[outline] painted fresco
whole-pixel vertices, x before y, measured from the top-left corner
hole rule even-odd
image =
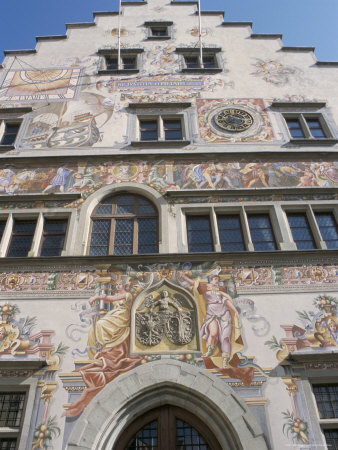
[[[198,112],[198,116],[201,139],[209,143],[234,142],[240,141],[245,142],[254,142],[259,141],[268,142],[273,140],[273,132],[265,107],[263,99],[244,99],[196,99],[196,103]],[[246,131],[238,133],[231,133],[223,131],[215,125],[214,117],[225,108],[239,108],[248,113],[253,119],[253,125]]]
[[[33,332],[38,320],[36,316],[32,316],[20,317],[20,310],[18,304],[7,302],[0,304],[0,360],[3,358],[7,360],[11,358],[17,362],[21,362],[23,367],[31,361],[36,361],[40,359],[46,361],[46,365],[40,370],[34,373],[32,370],[18,369],[12,369],[8,372],[4,369],[2,369],[1,377],[10,376],[12,379],[16,377],[26,377],[33,376],[38,378],[37,388],[38,392],[37,401],[31,423],[30,435],[32,436],[31,449],[38,449],[36,448],[44,449],[49,447],[52,439],[59,436],[61,431],[58,425],[59,419],[55,416],[50,415],[50,404],[53,403],[53,397],[58,384],[56,380],[56,376],[63,358],[69,348],[61,342],[56,346],[51,340],[55,330],[42,330]]]
[[[101,141],[103,136],[99,129],[112,117],[113,111],[113,101],[95,93],[87,92],[82,92],[80,98],[77,102],[66,102],[53,104],[42,107],[29,115],[25,123],[25,129],[19,143],[18,148],[28,149],[93,146],[96,143]]]
[[[80,305],[79,313],[80,322],[69,325],[66,330],[67,337],[76,342],[79,331],[88,330],[87,345],[83,348],[76,348],[72,350],[73,355],[88,355],[83,364],[78,360],[77,365],[85,387],[80,397],[68,407],[64,415],[70,418],[79,415],[97,393],[118,376],[140,364],[152,361],[152,357],[168,353],[178,358],[182,356],[197,364],[203,364],[205,368],[238,379],[249,387],[256,369],[265,377],[263,370],[243,353],[244,349],[239,310],[248,318],[260,323],[261,328],[253,328],[259,335],[270,327],[265,318],[256,313],[253,318],[254,303],[248,299],[241,299],[237,297],[235,285],[228,273],[221,266],[205,264],[194,268],[189,264],[173,266],[164,264],[156,264],[151,267],[138,267],[137,271],[130,266],[127,271],[105,269],[97,272],[99,276],[95,294],[89,298],[88,305]]]
[[[274,60],[268,60],[256,59],[256,63],[252,64],[256,67],[256,71],[250,74],[261,78],[266,82],[271,83],[275,85],[283,86],[289,83],[293,79],[305,81],[302,70],[294,66],[284,65],[278,61]]]
[[[188,161],[184,163],[169,161],[139,162],[112,161],[94,165],[86,162],[77,162],[71,161],[43,167],[31,164],[28,168],[15,164],[5,164],[0,171],[0,193],[7,194],[53,192],[82,192],[82,201],[97,190],[106,185],[124,182],[144,183],[162,193],[170,190],[201,189],[245,189],[261,187],[329,187],[338,185],[338,165],[334,162],[293,162],[289,161],[253,162],[231,162],[218,160],[199,163]]]
[[[303,405],[303,393],[297,379],[283,370],[289,353],[298,350],[315,352],[337,346],[337,298],[322,292],[312,299],[313,309],[309,310],[303,305],[297,313],[300,324],[280,325],[286,334],[286,338],[269,337],[275,312],[246,293],[265,286],[271,294],[271,287],[284,286],[286,296],[290,287],[317,285],[331,289],[338,284],[337,266],[239,267],[217,263],[177,263],[167,264],[101,266],[83,271],[35,272],[0,273],[0,290],[5,296],[17,294],[16,301],[1,301],[0,357],[24,361],[37,357],[47,361],[47,367],[28,375],[39,378],[38,389],[29,437],[33,449],[45,449],[61,439],[61,415],[66,416],[65,437],[70,425],[98,393],[118,376],[140,365],[164,358],[171,358],[217,374],[233,387],[252,389],[270,382],[272,377],[281,377],[291,402],[291,408],[280,410],[283,431],[293,444],[308,444],[312,442],[313,434],[309,417]],[[67,299],[67,319],[55,316],[59,345],[53,344],[54,330],[44,328],[35,332],[41,316],[19,312],[29,310],[31,303],[26,301],[30,294]],[[276,352],[276,368],[261,366],[259,361],[267,360],[264,350],[264,344]],[[62,372],[60,366],[65,358],[68,372]],[[68,402],[63,401],[68,394]],[[41,314],[50,314],[41,310]]]
[[[57,101],[72,100],[76,98],[82,82],[82,68],[66,68],[62,67],[58,68],[52,68],[19,70],[21,69],[8,70],[5,74],[0,83],[0,102],[15,102],[40,101],[44,102],[49,101]]]

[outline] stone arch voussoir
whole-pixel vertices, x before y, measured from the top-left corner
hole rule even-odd
[[[79,418],[72,432],[67,446],[67,450],[83,449],[100,450],[111,449],[125,427],[137,417],[149,410],[165,404],[169,404],[186,409],[194,413],[198,411],[198,415],[210,429],[218,440],[222,448],[233,450],[237,449],[264,450],[268,448],[261,429],[248,407],[226,383],[215,376],[194,366],[171,359],[164,359],[139,366],[108,384],[92,401]]]

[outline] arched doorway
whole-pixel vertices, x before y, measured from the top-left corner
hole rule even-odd
[[[134,450],[138,449],[149,450],[183,450],[187,449],[200,450],[223,450],[211,431],[199,418],[187,410],[171,405],[166,405],[153,409],[139,417],[126,427],[118,441],[113,448],[113,450]]]
[[[202,437],[206,436],[204,430],[210,429],[210,435],[214,436],[222,449],[241,450],[267,450],[267,446],[262,430],[248,407],[228,385],[214,375],[191,365],[171,359],[165,359],[138,366],[109,383],[105,387],[90,403],[77,421],[66,444],[66,450],[107,450],[116,449],[116,445],[127,429],[139,418],[151,411],[164,405],[171,405],[195,413],[203,423]],[[186,423],[194,428],[194,423],[188,421]]]

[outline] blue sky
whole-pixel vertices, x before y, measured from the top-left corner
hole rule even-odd
[[[283,34],[283,42],[285,46],[303,46],[316,47],[315,54],[318,60],[325,61],[338,61],[338,0],[243,0],[239,1],[217,0],[201,0],[202,10],[220,10],[225,11],[225,21],[248,21],[253,22],[253,33],[274,33]],[[117,9],[117,0],[58,0],[54,2],[46,0],[13,0],[3,2],[1,7],[0,48],[0,62],[3,58],[3,50],[28,49],[35,47],[35,36],[65,34],[65,23],[92,21],[92,11],[108,11]]]

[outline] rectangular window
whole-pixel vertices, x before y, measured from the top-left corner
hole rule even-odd
[[[64,247],[68,220],[66,219],[63,220],[45,219],[42,240],[42,245],[41,247],[40,256],[60,256]]]
[[[185,56],[184,61],[185,59],[185,65],[187,69],[196,69],[200,67],[199,63],[199,59],[198,56]]]
[[[228,251],[244,251],[245,249],[244,241],[243,236],[239,215],[218,215],[217,218],[219,234],[220,241],[221,245],[221,249],[223,252]]]
[[[162,116],[158,116],[158,118],[139,118],[139,133],[140,141],[183,141],[183,131],[182,127],[183,123],[181,117],[178,118]]]
[[[305,138],[302,128],[298,119],[286,119],[286,122],[290,133],[293,138]]]
[[[165,140],[182,140],[182,127],[181,120],[169,119],[163,119],[164,135]]]
[[[137,67],[136,57],[128,56],[121,56],[121,60],[120,62],[121,66],[120,69],[125,70],[127,70],[136,69]],[[117,70],[119,69],[118,64],[118,58],[116,57],[106,57],[106,70]]]
[[[315,212],[315,216],[322,238],[325,242],[328,249],[334,249],[338,248],[338,229],[336,221],[333,214],[329,213]]]
[[[270,218],[268,214],[247,214],[248,221],[251,237],[252,242],[254,246],[254,250],[263,251],[275,250],[277,249],[275,240],[271,224]]]
[[[157,120],[140,120],[139,122],[140,134],[140,140],[145,141],[153,140],[157,140],[158,138],[158,124]]]
[[[14,143],[18,134],[20,126],[20,123],[17,123],[5,122],[5,126],[4,131],[1,138],[0,144],[10,146],[14,145]]]
[[[298,113],[296,114],[285,114],[284,117],[290,134],[293,139],[307,139],[311,140],[322,139],[326,139],[332,137],[328,130],[327,126],[323,127],[324,121],[321,115],[317,115],[309,114]]]
[[[296,243],[297,249],[302,250],[306,250],[315,249],[316,247],[313,235],[307,218],[306,213],[288,213],[287,216],[294,242]]]
[[[25,392],[0,392],[0,449],[11,450],[16,450],[18,442],[20,431],[23,421],[25,404],[26,394]]]
[[[36,220],[15,220],[13,228],[12,236],[7,255],[9,257],[26,257],[31,249],[33,238],[35,232],[36,224]]]
[[[165,37],[169,36],[168,29],[167,27],[150,27],[150,30],[151,36],[156,37]]]
[[[188,245],[189,252],[211,252],[214,250],[211,229],[210,220],[209,216],[186,216],[187,223]]]
[[[185,67],[188,69],[213,69],[217,68],[216,56],[212,55],[203,55],[202,60],[199,55],[190,56],[186,55],[187,56],[184,56]]]
[[[338,448],[338,428],[334,429],[324,429],[323,431],[328,449],[331,450],[337,450]]]
[[[338,418],[338,384],[326,384],[324,385],[313,385],[313,390],[315,397],[319,414],[320,419],[331,419]]]

